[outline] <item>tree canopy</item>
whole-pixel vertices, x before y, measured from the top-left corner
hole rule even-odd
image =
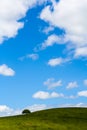
[[[25,108],[22,112],[22,114],[30,114],[31,113],[30,110],[26,109]]]

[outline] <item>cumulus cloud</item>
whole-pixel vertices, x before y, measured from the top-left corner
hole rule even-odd
[[[77,88],[78,86],[77,82],[76,81],[68,83],[67,87],[65,88],[70,89]]]
[[[82,91],[78,92],[78,96],[81,97],[87,97],[87,90]]]
[[[37,4],[41,4],[47,0],[42,0],[41,2],[38,0],[2,0],[0,3],[0,43],[4,43],[2,42],[6,39],[15,37],[18,33],[18,30],[24,27],[24,22],[19,20],[21,20],[21,19],[25,17],[28,10]]]
[[[55,27],[57,27],[64,30],[65,31],[64,38],[63,40],[68,41],[68,45],[69,44],[73,47],[74,51],[74,56],[76,57],[83,56],[87,56],[87,30],[86,32],[87,28],[87,21],[86,19],[87,15],[86,11],[87,13],[87,0],[82,0],[80,3],[79,0],[61,0],[57,2],[56,0],[51,0],[53,4],[51,5],[47,5],[42,11],[40,15],[40,18],[45,21],[48,22],[49,22],[49,24]],[[52,5],[52,10],[51,8]]]
[[[4,65],[0,65],[0,75],[9,76],[14,76],[15,75],[15,71],[7,66],[6,64],[2,64]]]
[[[62,81],[61,80],[55,81],[55,79],[53,78],[48,78],[50,79],[46,79],[48,80],[44,82],[44,85],[48,87],[48,89],[52,89],[57,87],[62,86]]]
[[[64,97],[64,96],[61,92],[60,94],[55,92],[50,93],[48,92],[43,91],[40,91],[36,92],[33,96],[33,98],[40,99],[44,99],[55,98]]]
[[[48,61],[48,65],[52,66],[53,67],[63,64],[70,61],[70,59],[68,58],[64,58],[60,57],[58,58],[51,59]]]

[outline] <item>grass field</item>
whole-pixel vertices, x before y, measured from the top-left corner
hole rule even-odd
[[[1,117],[0,120],[0,130],[87,130],[87,108],[57,108],[59,109],[55,108],[57,109],[52,109],[36,112],[32,113],[28,115],[22,115],[10,117]]]

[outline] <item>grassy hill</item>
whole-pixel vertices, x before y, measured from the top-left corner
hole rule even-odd
[[[52,109],[36,112],[32,113],[28,115],[22,115],[10,117],[4,117],[0,118],[0,130],[87,130],[87,108],[55,108],[57,109]]]

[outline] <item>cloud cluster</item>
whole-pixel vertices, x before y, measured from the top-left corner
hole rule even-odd
[[[64,41],[68,42],[74,50],[74,57],[85,56],[87,56],[87,21],[86,19],[87,15],[86,11],[87,13],[87,0],[82,0],[80,3],[79,0],[61,0],[57,2],[56,0],[51,0],[53,4],[52,3],[52,8],[51,10],[51,5],[46,6],[42,11],[40,15],[40,18],[45,21],[48,22],[49,22],[49,24],[55,27],[57,27],[64,30],[65,32],[63,40]]]
[[[87,90],[83,90],[85,91],[79,91],[75,94],[77,95],[72,95],[68,96],[63,94],[64,93],[51,92],[52,93],[44,91],[39,91],[34,94],[33,95],[32,97],[36,99],[46,100],[47,99],[56,98],[60,98],[71,99],[75,99],[81,97],[85,97],[86,99],[87,95]]]
[[[24,109],[28,109],[32,112],[42,110],[49,108],[46,104],[34,104],[32,105],[31,105],[21,109],[15,109],[8,107],[10,106],[4,105],[0,105],[0,117],[5,116],[9,116],[22,114],[22,112]]]
[[[55,91],[49,92],[51,91],[38,91],[35,93],[34,93],[32,97],[36,99],[42,99],[40,100],[47,99],[57,98],[72,99],[76,99],[81,97],[85,97],[86,99],[87,95],[87,90],[81,91],[77,90],[79,91],[75,93],[77,94],[71,95],[73,94],[68,95],[64,93],[59,93]],[[55,79],[54,78],[50,78],[46,80],[46,82],[45,80],[43,84],[46,86],[47,86],[48,89],[55,89],[56,87],[63,86],[63,82],[61,80],[55,81]],[[66,87],[67,90],[72,89],[74,89],[78,87],[79,86],[77,82],[78,81],[72,81],[74,82],[69,82],[67,86]],[[83,85],[87,85],[86,83],[87,81],[85,80],[84,79]]]
[[[34,94],[33,95],[32,97],[36,99],[46,100],[47,99],[56,98],[60,98],[71,99],[75,99],[81,97],[87,97],[87,90],[83,90],[85,91],[79,91],[75,94],[77,95],[72,95],[68,96],[63,94],[64,93],[51,92],[52,93],[44,91],[39,91]]]
[[[7,116],[19,115],[23,113],[21,112],[25,109],[28,109],[32,112],[43,110],[51,108],[55,108],[56,107],[57,108],[62,107],[60,108],[65,107],[87,107],[87,104],[85,103],[79,102],[81,103],[73,104],[64,104],[54,105],[56,106],[52,105],[51,106],[44,104],[35,104],[25,107],[21,109],[15,109],[8,107],[10,106],[4,105],[0,105],[0,117]]]
[[[45,99],[56,98],[63,97],[65,96],[61,93],[58,93],[54,92],[50,93],[45,91],[40,91],[36,92],[33,96],[33,98],[38,99]]]
[[[15,71],[7,66],[8,65],[4,64],[0,66],[0,75],[9,76],[14,76],[15,75]]]

